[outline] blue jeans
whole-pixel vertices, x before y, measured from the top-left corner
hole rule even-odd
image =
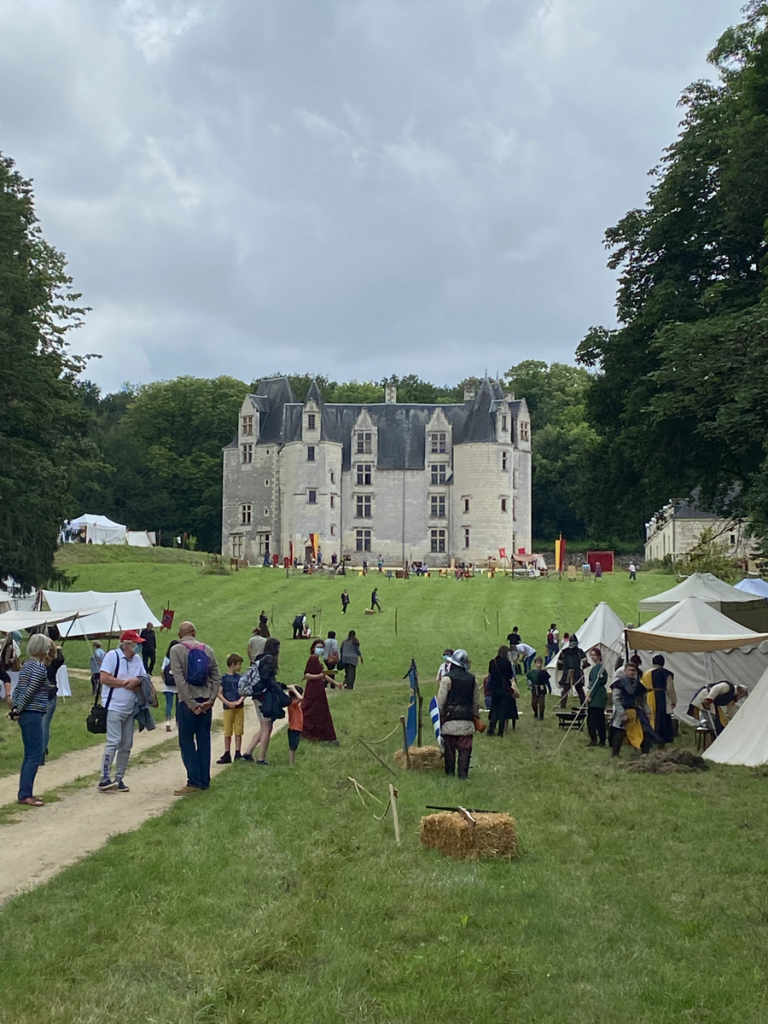
[[[187,772],[187,785],[206,790],[210,785],[211,737],[212,709],[198,716],[181,700],[177,706],[177,722],[179,743],[182,759]]]
[[[42,744],[43,756],[40,764],[45,764],[45,757],[48,751],[50,732],[50,727],[52,718],[57,706],[57,695],[51,698],[49,696],[47,710],[44,716],[43,725],[43,733]]]
[[[32,711],[23,711],[18,719],[21,730],[24,749],[24,756],[21,768],[18,799],[22,800],[33,796],[34,783],[38,768],[42,760],[44,748],[43,743],[43,725],[44,713]]]
[[[173,713],[174,699],[178,695],[172,691],[164,691],[165,701],[165,716],[168,721],[171,718]]]

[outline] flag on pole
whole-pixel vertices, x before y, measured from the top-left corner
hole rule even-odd
[[[412,689],[406,722],[406,738],[407,746],[410,747],[415,743],[418,731],[418,720],[417,709],[418,699],[416,693]]]
[[[504,560],[506,557],[506,550],[503,546],[498,549],[499,551],[499,555],[500,559]]]
[[[167,608],[163,610],[161,622],[161,630],[164,629],[170,630],[172,626],[174,617],[174,610]]]
[[[429,708],[430,715],[435,733],[437,743],[441,750],[444,748],[443,740],[441,735],[440,718],[436,697],[432,697]]]

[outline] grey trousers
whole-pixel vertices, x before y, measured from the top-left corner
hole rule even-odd
[[[134,738],[134,716],[133,709],[127,710],[114,710],[110,708],[107,712],[107,738],[103,758],[101,774],[103,779],[109,778],[112,766],[113,758],[115,761],[115,781],[122,780],[127,767]]]

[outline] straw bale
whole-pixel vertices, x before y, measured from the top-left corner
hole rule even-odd
[[[511,858],[517,856],[519,851],[515,820],[507,814],[491,813],[473,813],[476,823],[473,827],[461,814],[454,812],[427,815],[421,819],[420,838],[423,845],[436,849],[445,855],[461,859],[472,859]]]
[[[436,746],[426,746],[409,748],[409,755],[412,769],[426,771],[444,768],[443,752]],[[400,749],[394,753],[394,759],[397,765],[402,768],[407,767],[404,751]]]
[[[689,750],[679,749],[671,749],[671,750],[659,751],[641,757],[626,764],[625,771],[632,773],[666,774],[681,773],[696,773],[709,770],[709,765],[702,757]]]

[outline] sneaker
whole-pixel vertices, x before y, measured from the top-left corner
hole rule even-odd
[[[247,753],[242,755],[242,760],[249,762],[254,762],[254,757],[250,754]]]
[[[113,782],[108,778],[100,780],[97,788],[101,792],[105,792],[112,791],[118,789],[118,782]]]
[[[131,792],[130,791],[129,787],[120,779],[117,783],[117,791],[123,793]]]
[[[234,758],[235,761],[241,760],[243,757],[242,753],[240,751],[236,751]]]
[[[264,766],[269,766],[269,762],[265,760],[256,760],[256,764]]]
[[[218,759],[216,763],[220,765],[230,764],[233,761],[229,752],[225,752],[220,759]]]

